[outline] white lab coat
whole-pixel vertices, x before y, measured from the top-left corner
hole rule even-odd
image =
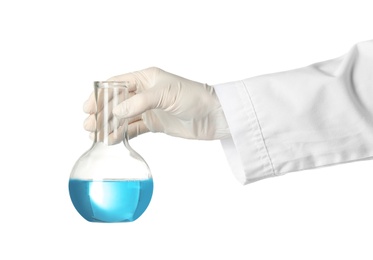
[[[318,63],[299,69],[250,78],[240,81],[216,85],[214,87],[223,108],[231,133],[231,138],[222,140],[222,145],[234,174],[241,183],[245,184],[291,172],[354,161],[373,158],[373,40],[357,44],[344,56],[331,60]]]

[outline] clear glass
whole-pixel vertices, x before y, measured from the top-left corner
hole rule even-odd
[[[69,192],[72,203],[81,216],[88,221],[95,222],[130,222],[135,220],[141,216],[147,208],[151,200],[153,192],[153,181],[149,167],[143,158],[129,145],[127,132],[128,124],[127,120],[123,119],[119,120],[112,114],[112,109],[128,97],[127,82],[98,81],[94,83],[94,89],[97,112],[95,113],[96,123],[96,127],[93,144],[91,148],[81,156],[75,164],[70,175],[69,184]],[[117,139],[121,140],[119,144],[114,144]]]

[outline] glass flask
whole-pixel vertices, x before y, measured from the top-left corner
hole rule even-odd
[[[95,118],[96,122],[93,144],[91,148],[82,155],[75,164],[70,175],[69,184],[69,192],[71,200],[75,208],[85,220],[92,222],[104,222],[108,223],[117,222],[130,222],[135,220],[141,216],[147,208],[151,200],[153,192],[153,181],[149,167],[142,157],[129,145],[127,132],[128,124],[128,120],[120,119],[120,120],[113,115],[112,109],[128,97],[127,82],[98,81],[94,83],[94,90],[96,106]],[[115,140],[121,141],[115,145]]]

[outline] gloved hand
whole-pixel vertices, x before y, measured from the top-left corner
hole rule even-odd
[[[221,139],[230,136],[229,129],[219,101],[212,87],[208,85],[192,81],[169,73],[155,67],[152,67],[147,69],[110,78],[109,81],[129,81],[129,86],[130,98],[120,104],[113,109],[113,113],[119,118],[124,118],[129,119],[128,132],[129,138],[135,137],[143,133],[150,132],[162,132],[172,136],[180,137],[190,139],[208,140]],[[83,107],[85,112],[91,114],[85,121],[85,129],[89,131],[94,131],[95,119],[92,115],[95,111],[94,95],[91,96]],[[122,140],[115,140],[118,142]]]

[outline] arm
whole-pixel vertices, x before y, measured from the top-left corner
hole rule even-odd
[[[341,163],[373,158],[373,40],[357,44],[345,55],[339,58],[315,64],[295,70],[266,75],[214,86],[216,92],[222,106],[232,137],[221,141],[234,173],[238,180],[244,184],[270,177],[282,175],[286,173]]]

